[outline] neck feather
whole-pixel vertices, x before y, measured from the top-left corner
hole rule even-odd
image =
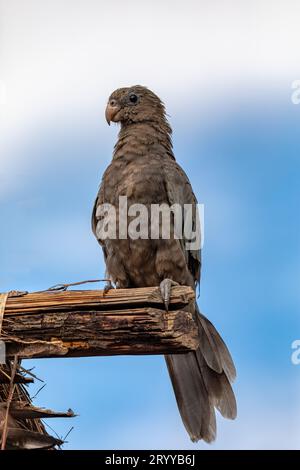
[[[115,146],[113,159],[131,155],[134,157],[139,156],[147,156],[151,151],[163,157],[169,157],[174,159],[174,155],[172,150],[171,129],[167,121],[160,123],[152,121],[143,121],[124,125],[122,125],[119,133],[118,140]]]

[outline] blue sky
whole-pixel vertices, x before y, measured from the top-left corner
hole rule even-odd
[[[60,36],[64,49],[58,49],[41,27],[42,17],[37,5],[31,1],[32,43],[27,44],[29,32],[24,30],[24,53],[28,60],[26,80],[17,80],[17,71],[7,59],[9,50],[18,57],[18,49],[8,31],[4,34],[3,76],[8,96],[0,116],[3,125],[0,182],[1,243],[0,291],[18,289],[37,290],[59,283],[103,276],[104,268],[101,252],[90,231],[90,213],[101,176],[110,159],[118,128],[105,126],[103,113],[107,95],[117,86],[139,82],[147,85],[159,94],[166,103],[174,133],[174,146],[177,159],[189,176],[199,201],[205,205],[205,238],[200,308],[214,323],[228,344],[237,365],[238,377],[235,387],[238,404],[238,419],[232,423],[218,418],[218,439],[213,445],[191,443],[181,423],[162,357],[129,357],[39,360],[27,362],[47,384],[35,401],[39,405],[61,410],[71,408],[80,415],[71,421],[47,420],[62,437],[74,425],[65,448],[74,449],[153,448],[211,449],[220,448],[299,448],[299,368],[291,363],[291,342],[300,338],[299,303],[299,201],[300,107],[291,103],[291,83],[300,76],[290,51],[296,32],[287,28],[287,2],[274,2],[272,23],[257,9],[258,24],[246,29],[243,45],[252,52],[252,33],[260,31],[259,41],[254,47],[258,56],[249,56],[247,74],[239,60],[243,54],[234,40],[242,35],[240,25],[249,12],[231,2],[226,2],[227,8],[220,34],[229,41],[226,48],[219,54],[212,41],[205,50],[197,43],[184,42],[190,48],[184,71],[169,58],[170,67],[178,72],[171,84],[165,67],[158,78],[141,63],[141,70],[129,65],[117,82],[115,60],[107,63],[114,77],[93,62],[98,48],[90,42],[97,37],[96,20],[88,36],[85,21],[100,13],[92,0],[87,11],[81,2],[74,3],[87,14],[82,20],[80,59],[88,55],[81,74],[73,59],[74,52],[71,38],[80,13],[69,17],[63,9],[61,24],[50,16],[50,25]],[[177,3],[176,16],[169,26],[170,37],[174,39],[181,12],[186,23],[192,21],[194,2],[187,2],[189,9],[181,11]],[[18,26],[18,13],[5,2],[0,2],[9,24]],[[56,78],[57,102],[52,93],[53,80],[47,81],[43,73],[50,69]],[[207,19],[214,18],[215,12],[200,2],[199,12]],[[116,38],[106,46],[113,57],[118,57]],[[274,25],[281,26],[282,35],[273,48]],[[208,35],[214,26],[209,20],[204,24]],[[32,396],[39,387],[38,383],[30,388]],[[262,26],[269,27],[269,35],[264,35]],[[163,64],[163,51],[156,59]],[[39,36],[44,49],[34,41]],[[269,2],[262,2],[266,11]],[[9,5],[20,6],[14,0]],[[148,52],[152,45],[145,43]]]

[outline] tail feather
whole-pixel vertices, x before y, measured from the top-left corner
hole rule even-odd
[[[235,419],[236,417],[237,410],[235,397],[232,388],[228,379],[225,373],[223,372],[220,374],[209,368],[205,362],[203,357],[198,349],[196,352],[197,359],[201,372],[205,386],[214,405],[218,410],[224,418]]]
[[[216,329],[213,325],[204,315],[199,312],[197,307],[196,309],[199,314],[197,317],[198,322],[200,322],[202,326],[206,326],[205,331],[208,331],[211,338],[215,346],[215,349],[221,361],[221,368],[225,373],[229,381],[232,382],[236,379],[236,369],[233,360],[229,351],[225,343]],[[207,362],[208,366],[210,364]],[[211,368],[215,370],[212,366]]]
[[[199,329],[199,348],[204,358],[207,365],[213,370],[218,373],[221,373],[223,369],[222,364],[222,359],[220,356],[217,344],[216,343],[214,337],[210,332],[207,324],[204,318],[197,314],[197,318]]]
[[[197,351],[186,354],[166,355],[166,361],[182,420],[190,436],[192,441],[204,440],[211,443],[216,437],[216,428],[215,407],[226,418],[235,419],[237,411],[235,397],[230,384],[236,376],[235,366],[227,347],[217,331],[210,321],[198,311],[196,306],[200,340],[200,345]]]
[[[203,439],[208,442],[212,442],[215,438],[216,434],[216,426],[214,409],[209,397],[200,369],[198,366],[196,356],[193,352],[182,355],[169,355],[165,356],[168,369],[171,379],[179,410],[185,427],[193,442]]]

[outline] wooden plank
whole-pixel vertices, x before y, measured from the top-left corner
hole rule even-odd
[[[68,410],[67,412],[56,412],[52,410],[48,409],[35,407],[27,403],[17,402],[12,402],[10,409],[10,414],[13,418],[18,419],[33,419],[56,418],[71,418],[76,416],[72,410]]]
[[[76,290],[62,292],[50,291],[36,293],[32,293],[19,297],[9,297],[6,303],[5,316],[7,319],[11,315],[49,311],[60,311],[76,309],[77,310],[83,307],[87,309],[92,307],[98,310],[104,310],[119,305],[123,308],[143,305],[162,306],[162,302],[159,288],[154,287],[149,288],[127,289],[111,289],[108,293],[104,294],[103,290],[86,290],[74,291]],[[172,294],[169,307],[170,310],[188,305],[194,298],[194,292],[192,288],[184,286],[177,286],[172,288]]]
[[[189,306],[194,300],[194,291],[189,287],[177,286],[173,288],[168,312],[165,311],[158,288],[124,289],[113,289],[103,296],[103,291],[77,291],[36,293],[8,299],[3,320],[3,339],[6,343],[7,353],[10,357],[17,353],[20,358],[54,357],[101,356],[127,354],[168,354],[188,352],[198,347],[198,330]]]

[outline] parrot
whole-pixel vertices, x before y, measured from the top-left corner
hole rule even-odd
[[[151,224],[149,211],[152,205],[166,205],[170,207],[175,204],[182,208],[183,225],[187,214],[183,207],[188,205],[195,209],[192,214],[192,229],[199,228],[197,222],[197,201],[190,182],[184,171],[175,159],[172,142],[172,130],[167,118],[165,106],[159,97],[147,87],[138,85],[116,89],[109,97],[104,115],[108,123],[118,123],[120,127],[117,141],[114,147],[112,160],[103,175],[92,213],[92,230],[102,248],[109,282],[105,287],[105,292],[114,285],[117,288],[159,287],[164,304],[167,310],[172,288],[177,284],[192,287],[195,291],[200,284],[201,264],[201,247],[190,246],[189,234],[184,233],[181,237],[176,236],[174,217],[170,219],[171,228],[170,237],[153,237],[145,235],[144,227],[140,228],[140,236],[129,237],[129,230],[133,215],[126,222],[127,237],[120,235],[120,204],[120,197],[125,197],[129,208],[138,204],[146,208],[148,215],[142,224]],[[213,324],[201,313],[196,301],[190,308],[195,319],[199,334],[199,347],[195,351],[179,354],[166,354],[165,359],[181,418],[190,438],[194,442],[201,440],[210,443],[216,439],[216,409],[224,418],[235,419],[237,412],[236,399],[231,385],[236,378],[236,369],[228,348]],[[115,236],[103,236],[103,207],[113,207],[118,229]]]

